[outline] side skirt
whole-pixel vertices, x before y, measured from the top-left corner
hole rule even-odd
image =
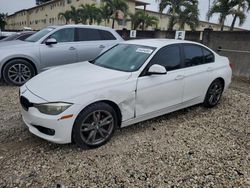
[[[182,109],[198,104],[203,102],[202,97],[196,97],[196,98],[186,101],[186,102],[171,106],[154,112],[145,114],[135,118],[128,120],[122,122],[121,127],[121,128],[126,127],[130,125],[150,119],[166,114]]]

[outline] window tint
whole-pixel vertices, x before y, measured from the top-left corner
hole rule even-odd
[[[67,42],[73,42],[74,40],[74,32],[75,34],[74,30],[75,32],[74,28],[65,28],[67,29],[62,29],[56,32],[49,37],[52,38],[56,39],[58,43]]]
[[[24,41],[24,40],[32,35],[31,33],[29,34],[25,34],[19,37],[18,40]]]
[[[77,31],[77,36],[78,34],[77,40],[80,41],[92,41],[101,40],[101,36],[99,30],[95,29],[82,28],[78,28]]]
[[[209,63],[214,62],[214,54],[212,52],[205,48],[201,48],[203,49],[204,59],[205,63]]]
[[[185,65],[185,67],[195,66],[198,65],[203,64],[203,53],[201,47],[197,45],[184,45],[183,48],[184,46]]]
[[[102,40],[116,40],[116,39],[111,32],[103,30],[99,30],[99,31],[101,35]]]
[[[159,50],[156,55],[152,58],[151,63],[153,64],[157,64],[161,65],[165,67],[167,71],[173,70],[177,69],[181,67],[181,63],[180,50],[179,46],[175,45],[176,46],[171,46],[165,47]]]

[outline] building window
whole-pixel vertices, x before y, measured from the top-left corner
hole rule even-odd
[[[67,4],[71,4],[71,0],[67,0]]]

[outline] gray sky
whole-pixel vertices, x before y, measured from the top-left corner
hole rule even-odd
[[[35,5],[35,0],[0,0],[0,13],[4,12],[5,13],[11,14],[21,9],[29,8]],[[199,0],[200,18],[202,20],[206,20],[206,14],[208,10],[208,0]],[[158,10],[158,6],[156,2],[156,0],[143,0],[143,1],[151,3],[152,4],[148,6],[147,9],[156,11]],[[244,25],[243,24],[242,28],[249,29],[250,31],[250,14],[248,14],[248,18]],[[226,21],[226,25],[230,25],[232,21],[232,18],[228,17],[228,18]],[[214,16],[210,21],[217,23],[218,17]],[[211,0],[212,3],[213,0]],[[239,26],[237,25],[236,25],[237,27]]]

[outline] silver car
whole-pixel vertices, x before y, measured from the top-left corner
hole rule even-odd
[[[0,78],[3,78],[6,83],[19,86],[22,85],[31,78],[37,74],[52,67],[72,63],[91,60],[98,56],[102,52],[110,48],[119,42],[123,40],[113,29],[105,27],[99,26],[75,25],[67,25],[63,26],[51,26],[41,30],[24,41],[18,41],[0,42]]]

